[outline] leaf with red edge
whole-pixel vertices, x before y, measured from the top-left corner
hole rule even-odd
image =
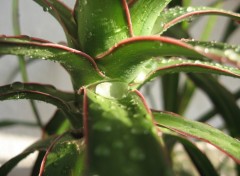
[[[193,20],[194,17],[197,17],[201,15],[217,15],[226,16],[231,18],[234,20],[240,21],[240,14],[229,11],[224,10],[215,8],[205,7],[177,7],[175,8],[169,8],[171,9],[165,11],[160,14],[158,19],[157,19],[153,30],[153,34],[161,34],[169,28],[183,21],[189,20]]]
[[[95,56],[107,50],[111,47],[116,43],[131,36],[132,34],[129,16],[129,12],[126,0],[103,0],[99,1],[91,0],[85,0],[83,1],[77,1],[74,11],[74,16],[78,26],[78,38],[80,45],[81,50],[94,57]]]
[[[153,112],[154,118],[157,124],[157,125],[165,127],[169,129],[185,136],[187,136],[199,139],[209,143],[215,146],[237,162],[240,163],[240,141],[231,137],[216,129],[206,124],[182,118],[178,115],[172,113],[166,112]]]
[[[157,18],[159,17],[159,15],[168,4],[171,0],[139,0],[130,5],[130,10],[132,23],[133,27],[133,31],[135,36],[146,35],[150,35]]]
[[[218,172],[217,174],[217,169],[215,169],[213,165],[203,151],[200,150],[195,143],[189,140],[185,137],[177,134],[173,132],[172,131],[162,127],[158,127],[160,128],[160,131],[162,131],[164,135],[164,139],[172,140],[178,142],[183,145],[184,148],[186,152],[189,156],[200,175],[209,176],[219,176]],[[177,150],[176,152],[178,152]]]
[[[33,0],[37,3],[41,6],[42,6],[44,11],[47,12],[49,12],[52,16],[56,18],[59,23],[60,23],[62,27],[65,32],[68,41],[68,45],[71,47],[75,48],[79,48],[79,45],[77,40],[77,26],[72,15],[72,10],[69,8],[64,4],[61,1],[57,0],[51,1],[53,0]]]
[[[55,135],[54,137],[50,137],[46,139],[40,140],[36,142],[26,149],[21,153],[13,158],[9,160],[0,167],[0,175],[4,176],[8,174],[18,163],[30,154],[36,151],[46,151],[51,144],[57,137]]]
[[[82,120],[77,117],[81,116],[74,107],[70,103],[76,99],[71,99],[74,97],[73,94],[65,93],[55,89],[54,87],[48,85],[32,84],[24,84],[17,82],[10,85],[1,86],[0,89],[0,99],[1,101],[8,100],[12,100],[27,99],[43,101],[43,102],[50,103],[53,105],[57,106],[59,109],[63,111],[63,112],[70,121],[75,128],[81,128],[82,126]]]
[[[209,48],[210,43],[205,43],[204,45],[201,43],[194,44],[190,43],[185,43],[184,41],[178,40],[172,38],[164,37],[158,37],[150,36],[148,37],[134,37],[123,41],[119,43],[101,55],[99,55],[97,60],[98,66],[102,69],[106,76],[123,80],[128,82],[132,82],[141,72],[147,60],[149,60],[153,57],[168,56],[174,56],[188,58],[192,60],[206,60],[206,57],[213,61],[222,61],[221,58],[223,57],[225,58],[224,62],[229,62],[237,65],[236,60],[233,61],[233,57],[238,60],[238,57],[240,57],[240,53],[238,50],[239,46],[231,47],[226,44],[224,45],[228,48],[218,48],[218,44],[211,46],[214,48],[210,49]],[[220,67],[215,66],[215,71],[222,67],[219,65]],[[201,65],[196,63],[195,68]],[[235,71],[238,73],[238,69],[232,69]],[[226,67],[227,72],[231,71]],[[230,51],[229,48],[233,48]]]
[[[167,74],[180,73],[180,72],[193,73],[205,73],[212,74],[223,75],[240,78],[240,70],[236,68],[220,65],[222,64],[208,62],[197,60],[197,61],[178,58],[173,57],[173,58],[166,59],[168,58],[153,58],[145,62],[145,65],[141,65],[141,69],[139,69],[139,75],[132,81],[131,85],[135,87],[140,87],[144,85],[146,81],[148,81],[160,76]]]
[[[7,54],[20,55],[27,56],[33,59],[40,59],[54,61],[62,64],[65,69],[70,73],[75,90],[78,90],[82,85],[86,85],[102,79],[105,76],[101,73],[93,59],[88,55],[80,51],[61,45],[51,43],[47,43],[46,41],[40,39],[32,38],[24,36],[12,37],[0,36],[0,54]]]
[[[114,84],[120,85],[125,83],[115,82],[110,83],[106,82],[104,83],[100,83],[95,89],[97,93],[90,89],[85,90],[84,121],[84,127],[86,136],[88,155],[88,171],[87,175],[111,175],[118,176],[129,175],[147,176],[166,175],[171,175],[171,171],[165,159],[163,148],[158,138],[156,130],[151,118],[151,114],[149,110],[139,94],[135,92],[128,92],[125,96],[116,98],[112,97],[103,97],[108,95],[108,86],[114,86]],[[109,93],[115,94],[110,88]],[[103,91],[99,91],[101,87]],[[118,91],[113,88],[113,90]]]

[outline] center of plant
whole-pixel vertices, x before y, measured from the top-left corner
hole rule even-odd
[[[113,99],[120,99],[125,98],[128,92],[128,84],[123,82],[104,82],[99,84],[95,87],[95,93],[102,96],[106,98]]]

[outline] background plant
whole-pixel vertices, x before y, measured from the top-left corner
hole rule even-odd
[[[172,174],[171,164],[166,167],[167,163],[165,147],[156,142],[157,135],[155,129],[150,120],[151,114],[142,97],[136,89],[141,87],[145,82],[159,75],[175,72],[204,72],[234,76],[238,76],[240,71],[236,68],[223,66],[219,64],[211,64],[212,60],[238,66],[239,54],[238,46],[233,46],[211,42],[198,42],[191,40],[175,40],[170,38],[156,37],[148,37],[150,33],[169,35],[173,36],[175,30],[183,33],[185,38],[189,37],[185,30],[186,25],[177,25],[173,18],[181,21],[184,14],[194,15],[195,11],[199,14],[214,13],[229,16],[237,21],[240,15],[220,10],[203,8],[178,8],[162,12],[158,18],[159,12],[167,5],[168,1],[162,1],[161,7],[155,6],[160,2],[152,1],[149,6],[148,1],[131,1],[129,6],[131,17],[130,21],[126,1],[117,2],[116,9],[111,8],[116,4],[108,4],[109,9],[103,13],[101,4],[85,1],[81,2],[76,6],[75,17],[78,27],[78,32],[75,22],[68,17],[72,14],[58,2],[44,1],[36,1],[47,11],[53,14],[64,27],[68,41],[69,46],[85,51],[88,55],[81,52],[33,38],[23,37],[12,37],[2,36],[1,45],[1,53],[25,55],[34,58],[48,59],[60,62],[71,75],[74,89],[78,93],[77,95],[60,91],[48,85],[14,83],[2,87],[1,99],[19,99],[24,98],[41,100],[55,105],[62,111],[57,111],[52,120],[44,130],[46,134],[61,133],[65,132],[69,127],[65,117],[69,119],[74,128],[78,129],[55,138],[46,138],[27,150],[22,154],[10,161],[2,167],[1,171],[5,173],[14,166],[15,162],[34,150],[49,150],[42,161],[48,161],[46,167],[44,172],[54,174],[51,172],[80,173],[81,167],[93,174],[111,174],[117,170],[106,170],[101,161],[109,157],[108,163],[112,163],[113,158],[116,162],[109,167],[119,169],[119,175],[159,175],[159,168],[162,168],[162,174]],[[182,137],[171,133],[163,127],[188,136],[194,136],[209,141],[223,150],[237,161],[239,160],[238,142],[207,126],[178,118],[174,118],[174,114],[152,111],[154,118],[160,127],[156,130],[164,131],[164,142],[169,150],[178,141],[184,145],[200,173],[206,175],[212,175],[217,174],[208,160],[201,152]],[[215,105],[218,112],[223,116],[229,133],[234,137],[239,137],[238,120],[239,110],[235,102],[233,95],[219,84],[214,77],[189,74],[189,78],[194,81],[196,85],[205,90]],[[186,107],[189,94],[194,91],[192,83],[187,79],[185,89],[177,86],[179,77],[175,75],[163,78],[165,109],[182,114]],[[119,139],[114,147],[123,147],[121,152],[109,147],[115,139]],[[87,156],[81,156],[87,140],[89,141]],[[82,142],[81,126],[85,123],[85,141]],[[121,17],[108,21],[113,11]],[[118,167],[123,167],[124,160],[129,162],[124,171]],[[89,158],[90,165],[80,164],[87,161],[82,158]],[[71,160],[73,166],[75,162],[77,167],[66,167]],[[94,13],[101,14],[101,18],[93,18]],[[78,154],[75,159],[70,157],[74,152]],[[128,154],[126,158],[121,158],[121,153]],[[87,120],[99,116],[101,114],[101,119]],[[37,163],[35,173],[39,171],[39,163]],[[149,141],[147,146],[143,145],[145,140]],[[81,113],[85,120],[82,125]],[[38,156],[43,159],[44,152]],[[173,2],[168,7],[177,5]],[[61,169],[55,170],[56,164]],[[94,140],[92,136],[100,136]],[[162,32],[169,28],[168,33]],[[87,7],[81,10],[81,5]],[[61,10],[61,14],[54,10]],[[94,25],[100,27],[95,30]],[[96,41],[104,42],[100,45]],[[87,11],[94,8],[94,11]],[[147,37],[137,37],[143,35]],[[171,58],[165,56],[175,56]],[[123,135],[127,139],[122,139]]]

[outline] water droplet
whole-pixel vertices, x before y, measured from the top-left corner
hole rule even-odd
[[[106,146],[102,145],[101,145],[97,147],[96,148],[94,151],[95,154],[99,156],[109,156],[110,155],[110,151]]]
[[[143,151],[139,148],[135,148],[131,150],[129,154],[131,159],[137,161],[141,161],[145,159],[145,155]]]
[[[43,11],[46,12],[50,12],[48,11],[52,10],[52,7],[43,7]]]
[[[95,93],[96,93],[106,98],[113,99],[120,99],[125,98],[128,92],[128,85],[126,83],[120,82],[105,82],[97,85],[95,89]]]
[[[11,84],[11,88],[16,90],[20,90],[24,89],[24,84],[20,82],[15,82]]]
[[[188,7],[186,10],[188,11],[186,12],[190,12],[194,10],[193,9],[192,7]]]

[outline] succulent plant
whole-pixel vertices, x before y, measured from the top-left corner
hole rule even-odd
[[[21,160],[34,151],[39,151],[39,155],[33,169],[32,175],[72,175],[101,176],[144,176],[175,175],[171,155],[173,146],[179,142],[183,145],[200,175],[220,175],[206,155],[195,145],[193,138],[207,142],[215,146],[236,162],[236,170],[240,171],[239,167],[240,159],[240,143],[236,138],[240,137],[239,119],[240,111],[233,94],[223,87],[212,74],[240,78],[240,45],[231,45],[226,43],[190,40],[186,27],[180,23],[190,20],[196,16],[212,14],[226,16],[237,22],[240,21],[240,14],[211,7],[191,7],[185,4],[189,1],[153,0],[104,0],[100,1],[88,0],[77,0],[74,9],[69,8],[58,0],[33,0],[45,10],[50,13],[61,25],[66,35],[67,46],[50,42],[46,40],[21,35],[15,36],[0,35],[0,55],[10,54],[27,57],[34,59],[48,60],[60,63],[69,74],[72,80],[73,92],[64,92],[50,85],[31,83],[23,83],[17,82],[0,87],[0,100],[16,100],[23,99],[38,100],[55,105],[58,109],[49,122],[42,127],[43,137],[24,151],[1,166],[0,175],[7,175]],[[205,91],[215,106],[214,113],[221,114],[230,135],[206,124],[181,117],[188,104],[195,86]],[[138,90],[148,82],[162,76],[164,90],[165,110],[156,110],[150,109],[144,97]],[[180,91],[177,74],[184,72],[188,76],[184,82],[185,88]],[[228,31],[229,36],[232,31]]]

